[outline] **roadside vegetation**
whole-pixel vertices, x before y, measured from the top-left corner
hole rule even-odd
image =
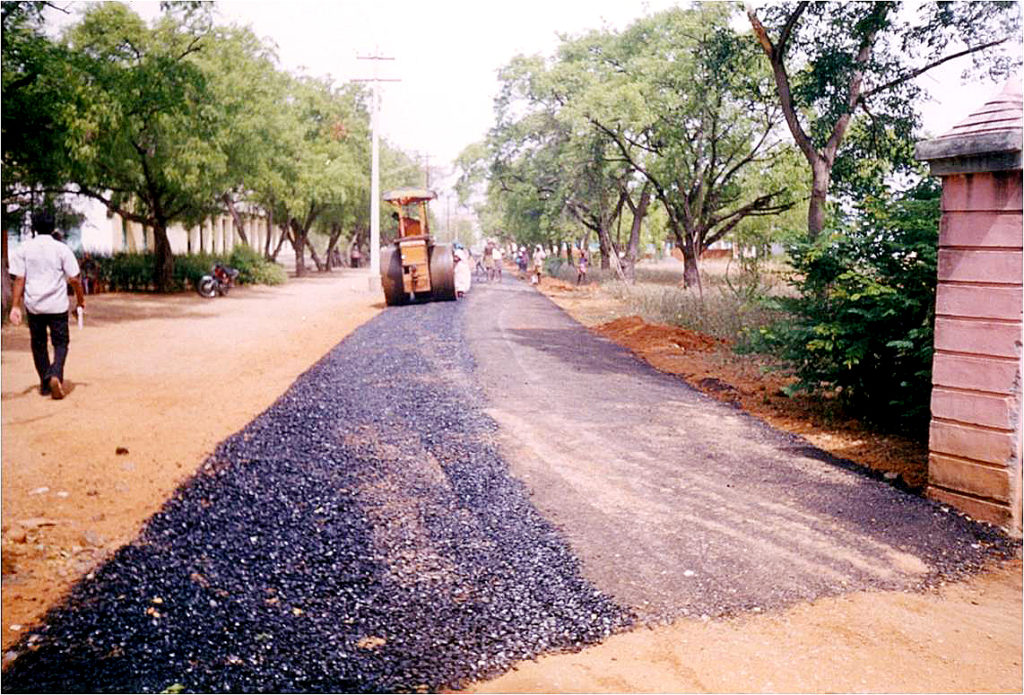
[[[1020,8],[1008,3],[779,3],[745,11],[728,4],[700,3],[643,17],[621,31],[603,30],[564,39],[552,56],[517,56],[500,73],[501,90],[495,104],[495,125],[486,139],[461,153],[460,196],[478,200],[485,227],[510,244],[546,247],[548,275],[565,282],[547,285],[557,294],[573,295],[579,254],[590,255],[589,281],[614,307],[610,314],[633,313],[647,322],[683,327],[726,342],[734,361],[744,352],[778,386],[762,399],[796,398],[830,421],[856,417],[879,430],[925,440],[929,413],[939,202],[939,188],[913,156],[915,142],[924,139],[919,112],[927,97],[916,78],[951,60],[961,58],[971,75],[1004,79],[1020,60]],[[658,261],[671,249],[680,261],[671,271]]]
[[[194,289],[202,276],[208,274],[215,263],[221,263],[237,269],[239,274],[235,281],[241,285],[282,285],[288,277],[282,266],[265,258],[248,246],[238,246],[228,254],[197,253],[180,255],[176,259],[173,277],[168,290],[173,291],[186,291]],[[109,255],[89,254],[88,260],[84,259],[90,279],[105,291],[116,292],[149,292],[157,289],[156,259],[153,253],[130,253],[122,252]]]
[[[143,225],[151,242],[149,252],[132,259],[122,254],[99,262],[113,288],[175,291],[216,258],[174,256],[166,232],[174,223],[190,228],[215,215],[232,216],[243,246],[273,262],[282,246],[254,248],[242,222],[254,216],[268,221],[295,250],[297,275],[306,273],[309,261],[318,271],[329,270],[355,246],[368,251],[370,195],[370,90],[362,83],[338,83],[329,78],[281,70],[271,44],[244,27],[215,25],[212,3],[166,2],[158,19],[148,24],[127,5],[117,2],[86,4],[72,10],[47,2],[3,2],[2,23],[3,227],[10,234],[26,233],[31,211],[40,207],[57,208],[65,220],[73,219],[76,196],[91,198],[126,220]],[[421,183],[423,174],[416,157],[384,142],[381,147],[381,184],[385,188]],[[262,264],[240,263],[244,282],[277,281],[281,275]],[[83,10],[59,35],[49,23],[56,14]],[[3,300],[5,313],[9,299],[7,234],[3,235]],[[389,216],[383,215],[382,237],[395,233]]]

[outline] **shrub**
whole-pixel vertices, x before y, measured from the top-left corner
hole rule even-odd
[[[176,290],[185,290],[194,289],[202,276],[209,273],[213,265],[218,261],[223,262],[222,257],[214,254],[202,253],[198,254],[186,254],[175,257],[174,285]]]
[[[228,260],[229,265],[239,270],[239,283],[244,284],[252,284],[275,285],[283,284],[287,278],[284,268],[275,262],[266,259],[257,251],[245,245],[234,248]]]
[[[110,291],[122,291],[126,292],[141,291],[146,291],[152,288],[154,284],[155,259],[153,254],[117,253],[111,256],[95,256],[98,276]]]
[[[834,392],[846,410],[878,425],[922,436],[927,428],[930,398],[939,210],[939,188],[928,180],[905,196],[894,199],[865,201],[857,221],[814,243],[800,243],[791,249],[797,297],[771,300],[791,316],[752,336],[754,344],[769,348],[790,364],[799,379],[797,387],[813,392]]]
[[[256,251],[248,247],[240,246],[234,249],[230,256],[206,253],[177,255],[174,260],[175,266],[171,291],[185,291],[195,288],[200,278],[209,273],[213,265],[218,262],[237,268],[239,272],[238,284],[256,284],[277,285],[286,282],[286,273],[280,265],[265,259]],[[108,291],[135,292],[152,291],[155,287],[155,256],[151,253],[128,253],[120,252],[109,256],[91,254],[98,278],[103,282]]]

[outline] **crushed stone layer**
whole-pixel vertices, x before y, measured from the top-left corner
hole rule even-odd
[[[630,624],[631,616],[586,582],[561,536],[531,505],[527,488],[511,477],[494,444],[495,423],[483,413],[472,379],[473,366],[458,329],[465,303],[436,303],[390,309],[355,332],[300,378],[271,408],[226,442],[148,523],[140,537],[77,585],[69,599],[22,639],[3,677],[3,691],[275,691],[422,691],[456,687],[465,681],[498,674],[520,659],[595,642]]]

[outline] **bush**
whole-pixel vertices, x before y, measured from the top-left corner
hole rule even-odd
[[[925,434],[929,417],[940,190],[929,180],[902,198],[865,201],[857,221],[814,243],[802,243],[791,248],[797,297],[770,300],[791,316],[752,336],[754,345],[771,349],[791,366],[799,379],[797,388],[819,393],[834,392],[846,410],[878,426],[908,431],[918,437]]]
[[[139,254],[117,253],[112,256],[93,256],[96,266],[97,277],[102,281],[109,291],[146,291],[152,288],[154,284],[154,276],[155,260],[153,254]]]
[[[206,253],[176,255],[174,261],[174,272],[171,291],[185,291],[194,289],[202,276],[209,273],[214,264],[219,262],[239,269],[238,284],[276,285],[284,283],[287,277],[283,268],[277,264],[263,258],[257,251],[245,246],[238,246],[228,256]],[[91,254],[98,278],[106,287],[107,291],[134,292],[152,291],[155,287],[155,256],[151,253],[120,253],[109,256]]]
[[[278,264],[263,257],[258,251],[243,245],[234,248],[228,260],[228,265],[239,270],[239,283],[246,284],[279,285],[284,283],[287,278],[284,268]]]
[[[216,262],[223,262],[223,257],[218,255],[203,253],[198,254],[188,254],[175,257],[174,282],[175,289],[183,291],[195,288],[202,276],[210,273],[211,269]]]

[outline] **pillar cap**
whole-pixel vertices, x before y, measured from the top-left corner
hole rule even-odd
[[[1019,75],[1014,75],[1006,83],[1001,92],[948,132],[934,139],[920,142],[916,146],[915,155],[917,159],[931,163],[932,173],[936,175],[1017,169],[1021,168],[1022,141],[1024,137],[1024,99]]]

